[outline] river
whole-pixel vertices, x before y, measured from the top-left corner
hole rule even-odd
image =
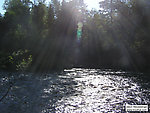
[[[24,74],[16,73],[0,72],[0,99],[8,92],[8,93],[0,102],[0,113],[95,113],[103,113],[107,112],[116,113],[125,112],[125,104],[136,105],[146,105],[150,104],[150,84],[148,76],[141,73],[135,73],[120,71],[114,71],[110,69],[104,69],[106,70],[98,69],[90,69],[74,68],[72,69],[65,69],[62,73],[45,74],[47,73],[37,74],[28,73]],[[10,87],[11,83],[13,85]],[[9,87],[11,89],[8,91]]]

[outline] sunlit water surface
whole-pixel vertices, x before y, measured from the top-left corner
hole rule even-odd
[[[125,111],[125,104],[141,105],[150,103],[150,83],[148,79],[142,74],[136,73],[132,73],[120,71],[105,70],[95,69],[85,69],[73,68],[75,69],[65,70],[61,74],[54,73],[56,74],[44,74],[40,75],[26,74],[11,73],[3,72],[0,73],[0,98],[6,93],[9,86],[9,82],[10,80],[13,84],[7,96],[0,102],[0,112],[5,113],[54,113],[52,112],[61,113],[93,113],[93,112],[97,113],[110,112],[119,113]]]

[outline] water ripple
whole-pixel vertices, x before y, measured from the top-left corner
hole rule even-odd
[[[149,81],[139,78],[143,76],[142,74],[136,76],[132,73],[120,71],[114,71],[110,69],[105,70],[97,69],[88,69],[74,68],[69,70],[64,70],[64,72],[60,74],[54,73],[56,74],[43,74],[42,76],[30,74],[26,75],[22,74],[16,79],[14,84],[11,90],[5,99],[0,102],[0,109],[3,113],[7,112],[16,113],[57,113],[103,113],[107,112],[116,113],[125,112],[125,104],[150,104],[149,96],[150,98],[150,85]],[[1,76],[7,74],[1,72],[0,85],[1,83],[0,92],[0,98],[6,91],[9,84],[8,83],[9,79],[14,77],[5,76]],[[16,76],[15,73],[11,75]]]

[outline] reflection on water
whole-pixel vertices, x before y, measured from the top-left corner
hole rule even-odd
[[[31,75],[23,76],[17,79],[8,96],[0,103],[0,107],[1,111],[15,113],[15,112],[36,113],[49,113],[53,112],[60,113],[64,112],[67,113],[74,112],[78,113],[105,112],[123,112],[125,108],[124,109],[125,104],[135,104],[133,105],[139,104],[141,105],[150,103],[149,96],[150,98],[150,84],[147,80],[141,79],[142,74],[136,74],[119,71],[106,70],[94,69],[83,69],[75,68],[68,70],[64,70],[64,72],[60,74],[42,74],[45,76],[33,76]],[[7,84],[8,78],[5,76],[4,78],[1,73],[1,86],[4,86],[4,84]],[[0,96],[4,94],[6,88],[1,87]]]
[[[113,72],[110,70],[104,70],[106,71],[91,69],[74,69],[70,70],[64,70],[66,71],[68,76],[73,77],[75,81],[77,81],[78,85],[77,83],[76,89],[81,92],[80,94],[76,95],[70,95],[72,96],[62,98],[61,100],[57,102],[57,111],[74,112],[104,112],[119,112],[124,111],[124,106],[126,103],[129,104],[135,104],[133,105],[140,104],[148,104],[149,102],[148,97],[150,96],[149,94],[149,90],[147,89],[148,90],[141,89],[141,86],[137,85],[137,83],[133,81],[137,78],[135,77],[129,77],[125,76],[130,73],[128,73],[117,71],[118,72]],[[120,75],[121,76],[116,76],[116,75]]]

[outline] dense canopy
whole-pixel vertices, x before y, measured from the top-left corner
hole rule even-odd
[[[61,2],[58,0],[51,0],[50,5],[46,4],[45,0],[34,0],[34,2],[30,0],[6,0],[4,6],[6,10],[5,16],[0,16],[0,69],[14,70],[16,69],[20,70],[43,71],[47,71],[60,69],[74,67],[100,68],[129,69],[140,71],[148,71],[150,68],[150,22],[150,4],[149,0],[105,0],[99,3],[100,9],[102,9],[98,11],[94,10],[89,11],[86,7],[83,0],[64,0]]]

